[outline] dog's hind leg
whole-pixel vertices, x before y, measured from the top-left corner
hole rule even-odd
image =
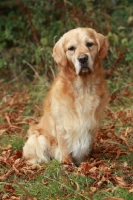
[[[33,131],[33,132],[29,137],[23,148],[23,155],[24,159],[25,159],[29,162],[35,164],[33,163],[37,163],[46,162],[47,163],[50,158],[50,156],[48,154],[49,141],[45,138],[45,136],[38,133],[38,131]]]

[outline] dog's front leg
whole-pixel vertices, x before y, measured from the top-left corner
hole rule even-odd
[[[60,160],[62,163],[71,164],[72,162],[72,157],[70,153],[68,151],[67,143],[65,139],[63,138],[64,134],[60,133],[62,134],[58,134],[57,141],[58,139],[58,146],[60,150]]]

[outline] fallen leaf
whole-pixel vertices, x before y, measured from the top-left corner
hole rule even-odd
[[[101,179],[97,184],[99,186],[101,186],[105,181],[106,183],[106,179],[103,175]]]
[[[94,193],[95,191],[96,193],[97,188],[95,187],[90,187],[90,191]]]
[[[89,170],[90,173],[95,173],[97,169],[97,167],[93,166],[95,167],[93,167],[90,169]]]
[[[116,183],[120,184],[122,186],[126,187],[127,185],[127,183],[125,182],[123,177],[120,177],[116,176],[112,178],[114,179]]]
[[[128,148],[130,148],[129,144],[128,143],[127,138],[122,135],[121,134],[120,139],[122,139],[123,140]]]
[[[48,184],[48,182],[43,180],[42,179],[42,184],[47,186]]]
[[[1,129],[0,132],[0,136],[4,135],[2,134],[5,133],[6,129]]]
[[[15,190],[11,184],[7,184],[3,186],[5,187],[4,188],[6,192],[13,193]]]
[[[133,188],[128,191],[131,193],[133,193]]]
[[[10,144],[5,147],[0,146],[0,149],[3,150],[7,151],[11,149],[12,147]]]

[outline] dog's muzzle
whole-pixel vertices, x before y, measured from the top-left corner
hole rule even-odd
[[[89,67],[89,56],[86,54],[80,54],[82,55],[78,56],[78,58],[77,58],[79,62],[81,67],[80,71],[80,75],[82,73],[90,73],[91,71],[91,69]]]

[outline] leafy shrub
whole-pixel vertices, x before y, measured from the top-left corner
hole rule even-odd
[[[113,70],[121,64],[131,65],[129,63],[133,58],[133,39],[131,39],[133,35],[131,30],[133,25],[133,8],[131,0],[114,0],[110,1],[106,0],[84,0],[78,1],[74,0],[64,1],[59,0],[51,1],[53,0],[46,1],[42,0],[38,1],[33,0],[29,1],[25,0],[16,1],[14,0],[10,1],[6,0],[0,3],[1,12],[0,19],[0,41],[1,45],[0,50],[0,67],[1,73],[0,77],[7,77],[9,80],[13,78],[25,81],[31,80],[34,78],[36,69],[39,75],[45,74],[50,81],[53,77],[53,72],[56,68],[51,55],[54,44],[62,34],[72,28],[80,26],[91,27],[107,36],[110,44],[110,49],[107,59],[106,57],[105,67]],[[109,76],[112,76],[111,72]]]

